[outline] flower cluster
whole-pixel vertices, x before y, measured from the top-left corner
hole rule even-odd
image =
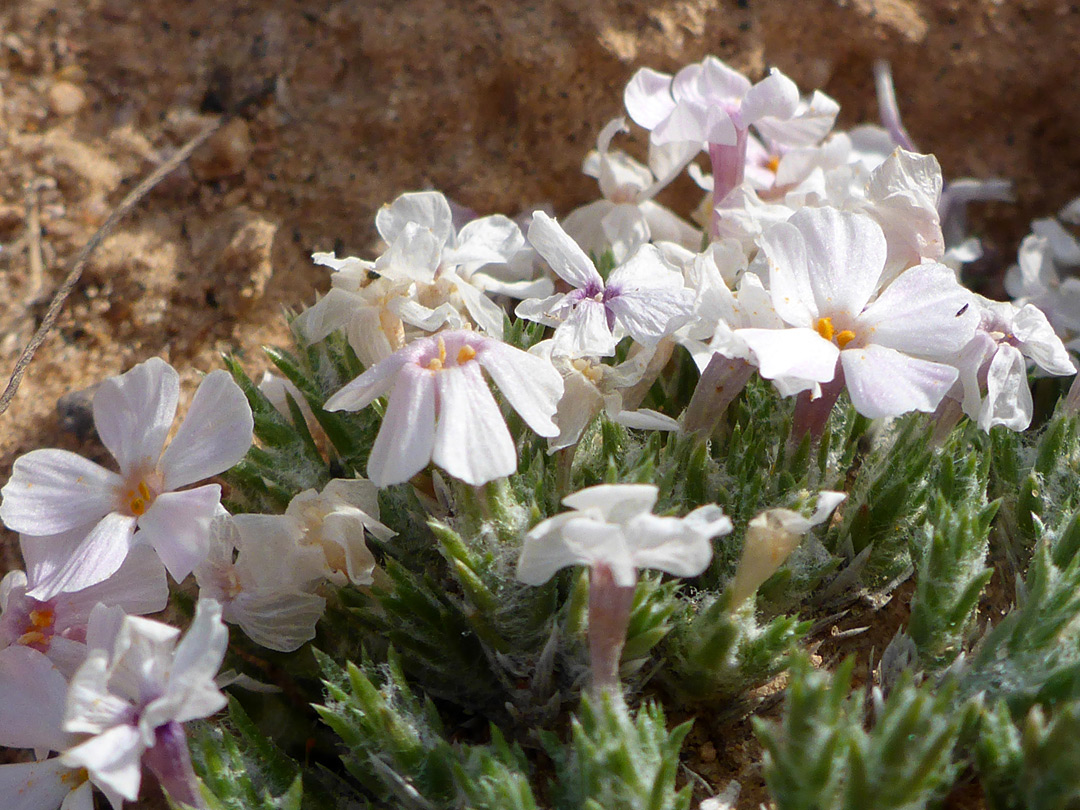
[[[226,702],[214,679],[227,651],[229,622],[262,647],[288,654],[310,641],[337,588],[377,586],[390,570],[382,556],[406,530],[380,509],[380,496],[426,505],[432,520],[457,517],[467,500],[491,508],[498,480],[515,475],[525,449],[534,461],[555,453],[560,496],[592,423],[600,416],[633,430],[673,432],[698,448],[715,436],[726,409],[757,374],[793,404],[792,445],[820,439],[833,406],[842,398],[869,420],[926,412],[946,431],[966,415],[982,430],[1027,428],[1035,410],[1027,374],[1071,376],[1080,339],[1080,242],[1057,220],[1038,220],[1006,282],[1015,302],[992,302],[963,287],[958,270],[980,252],[963,228],[963,204],[1006,194],[1000,181],[944,183],[936,159],[916,152],[895,114],[888,129],[834,130],[839,105],[820,91],[806,96],[777,69],[756,84],[712,56],[671,76],[643,67],[624,89],[626,116],[648,134],[647,164],[612,147],[629,125],[623,116],[605,126],[582,168],[598,181],[601,198],[558,218],[538,209],[516,221],[501,215],[477,217],[433,190],[402,194],[374,218],[383,249],[373,260],[316,252],[314,262],[331,270],[330,290],[291,324],[307,348],[342,332],[355,380],[318,393],[268,377],[262,399],[302,422],[308,450],[333,473],[279,497],[279,514],[229,514],[216,480],[250,454],[255,424],[247,395],[225,370],[206,375],[176,432],[179,374],[156,357],[100,384],[92,406],[97,435],[116,462],[115,471],[63,450],[36,450],[17,459],[2,493],[0,520],[18,535],[27,570],[8,573],[0,586],[0,746],[33,749],[35,760],[0,766],[0,798],[20,794],[25,809],[88,808],[95,785],[116,809],[137,796],[145,766],[179,802],[202,804],[182,724],[217,712]],[[527,586],[542,586],[568,565],[588,566],[591,678],[597,693],[618,692],[620,658],[642,567],[689,579],[704,575],[733,523],[715,503],[678,516],[652,514],[662,494],[655,484],[590,486],[561,500],[571,510],[516,525],[516,575]],[[846,494],[824,490],[812,515],[768,504],[745,526],[741,561],[726,584],[726,609],[741,610],[811,531],[841,506]],[[381,422],[345,473],[314,425],[350,426],[377,411]],[[187,634],[150,618],[169,601],[169,579],[199,595]],[[684,172],[706,192],[696,210],[674,211],[655,196]],[[684,401],[664,387],[685,368],[692,372]],[[1061,218],[1076,222],[1076,203]]]

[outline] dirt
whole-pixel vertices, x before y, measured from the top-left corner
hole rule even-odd
[[[97,453],[57,420],[56,401],[152,355],[164,356],[180,370],[187,395],[223,352],[237,353],[253,376],[267,366],[258,347],[286,340],[281,310],[311,302],[328,277],[308,259],[315,249],[365,254],[372,248],[374,212],[403,191],[435,187],[476,213],[517,213],[548,203],[559,214],[596,197],[594,182],[580,175],[580,162],[604,123],[621,111],[621,88],[639,66],[672,71],[711,52],[756,76],[775,64],[808,90],[818,86],[841,102],[845,126],[876,118],[870,66],[879,57],[892,61],[903,120],[919,146],[938,155],[947,176],[1003,176],[1016,181],[1017,203],[986,205],[973,212],[975,230],[987,237],[988,257],[975,284],[993,291],[1033,216],[1048,215],[1080,192],[1080,87],[1072,77],[1080,48],[1080,3],[1030,0],[541,0],[530,2],[387,0],[330,3],[313,0],[6,0],[0,9],[0,370],[8,370],[36,326],[69,258],[86,242],[125,193],[215,114],[262,88],[270,94],[172,175],[111,235],[96,254],[0,425],[0,481],[17,455],[47,445]],[[693,191],[687,181],[664,193],[668,202],[687,204]],[[18,564],[8,537],[0,572]]]

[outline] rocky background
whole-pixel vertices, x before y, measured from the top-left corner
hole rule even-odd
[[[989,241],[979,288],[992,291],[1034,216],[1047,216],[1080,192],[1080,81],[1080,3],[1037,0],[423,0],[2,0],[0,18],[0,371],[5,379],[65,272],[65,263],[93,234],[124,194],[220,111],[261,90],[267,95],[160,185],[98,250],[0,425],[0,482],[17,455],[41,446],[67,447],[100,458],[104,452],[85,434],[88,397],[69,396],[58,414],[56,401],[155,354],[180,368],[188,394],[221,352],[238,353],[253,377],[266,367],[259,346],[287,341],[281,309],[311,303],[329,275],[308,260],[314,249],[370,255],[377,207],[405,191],[435,187],[476,212],[516,214],[545,203],[560,215],[596,196],[595,183],[580,174],[580,163],[604,123],[621,112],[622,87],[640,65],[672,71],[711,52],[756,78],[774,64],[806,90],[821,88],[841,102],[841,125],[877,120],[871,64],[880,57],[892,62],[904,123],[921,149],[937,154],[946,176],[1009,177],[1017,183],[1017,204],[984,205],[973,212],[974,229]],[[717,755],[711,742],[700,740],[695,762],[705,771]],[[695,198],[687,181],[665,192],[669,204]],[[18,564],[9,536],[0,559],[0,574]]]

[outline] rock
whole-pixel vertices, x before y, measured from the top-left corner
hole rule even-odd
[[[58,116],[67,117],[76,114],[86,103],[86,95],[82,88],[72,82],[60,80],[53,83],[46,92],[50,109]]]

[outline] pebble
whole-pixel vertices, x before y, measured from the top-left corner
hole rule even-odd
[[[232,176],[242,171],[249,162],[254,148],[247,123],[238,117],[227,124],[210,138],[208,142],[190,158],[190,163],[197,178],[203,181],[212,181]]]
[[[62,80],[52,83],[47,92],[48,103],[52,111],[57,115],[65,117],[73,115],[79,111],[86,103],[86,94],[79,86],[71,82]]]

